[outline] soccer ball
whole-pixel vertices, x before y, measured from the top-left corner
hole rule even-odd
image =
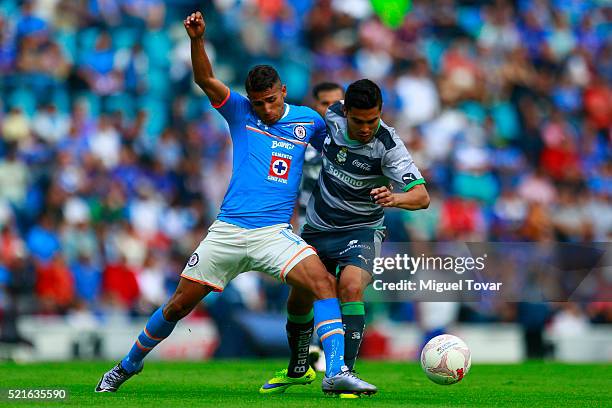
[[[445,385],[453,384],[463,379],[468,372],[471,366],[471,354],[467,345],[459,338],[455,336],[447,334],[443,334],[435,337],[428,342],[424,347],[421,353],[421,367],[429,379],[438,384]]]

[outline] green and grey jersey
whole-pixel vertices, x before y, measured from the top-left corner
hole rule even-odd
[[[375,203],[369,193],[372,189],[393,184],[395,189],[407,191],[416,185],[426,183],[401,139],[396,135],[395,130],[381,121],[373,139],[365,145],[348,138],[346,118],[342,110],[342,102],[337,102],[329,108],[326,114],[327,136],[323,148],[323,161],[321,173],[308,204],[306,216],[306,225],[319,230],[346,230],[362,228],[382,228],[384,216],[383,207]]]
[[[305,221],[307,206],[313,191],[317,183],[322,165],[322,157],[320,152],[310,145],[308,145],[306,149],[303,167],[302,168],[302,177],[298,202],[298,209],[299,225],[303,225]]]

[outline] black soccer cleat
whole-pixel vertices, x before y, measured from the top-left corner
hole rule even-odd
[[[133,376],[138,374],[142,371],[144,364],[137,370],[129,374],[121,365],[121,361],[118,364],[104,374],[97,385],[95,391],[98,392],[116,392],[121,385],[126,381]]]

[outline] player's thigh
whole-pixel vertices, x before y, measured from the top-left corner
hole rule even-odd
[[[240,273],[249,270],[250,262],[247,256],[247,247],[243,229],[217,220],[209,230],[208,234],[192,254],[181,274],[183,278],[210,288],[214,291],[221,292],[229,282]]]
[[[367,229],[362,229],[358,230],[354,230],[343,233],[342,240],[337,241],[334,254],[329,256],[338,263],[340,271],[340,277],[348,266],[353,266],[361,269],[365,271],[371,276],[373,273],[374,258],[380,256],[383,234],[381,230]],[[351,275],[353,279],[360,274],[354,271]]]
[[[252,269],[265,273],[283,281],[285,281],[287,274],[304,259],[316,254],[316,250],[305,242],[302,238],[293,233],[289,227],[285,224],[258,229],[249,232],[248,245],[248,256],[251,260]]]
[[[337,297],[337,290],[336,279],[330,274],[327,271],[317,255],[313,254],[303,259],[288,272],[285,276],[286,281],[289,285],[311,292],[314,299],[324,299]]]
[[[301,236],[307,244],[315,248],[320,259],[327,271],[334,277],[338,276],[340,270],[337,261],[334,256],[337,248],[335,241],[337,241],[339,235],[330,232],[314,230],[314,229],[306,227],[302,232]]]
[[[361,229],[342,231],[317,231],[310,229],[305,229],[302,235],[307,243],[314,246],[322,260],[326,266],[334,276],[340,277],[346,266],[353,265],[366,271],[371,275],[373,272],[373,266],[374,258],[380,255],[381,246],[383,235],[382,231],[367,228]],[[335,265],[334,271],[330,268]]]

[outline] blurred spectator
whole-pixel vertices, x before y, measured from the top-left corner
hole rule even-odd
[[[333,80],[345,85],[365,75],[379,82],[384,93],[384,118],[395,127],[427,180],[432,200],[428,211],[388,213],[388,237],[400,240],[527,241],[609,242],[612,228],[612,44],[609,38],[609,7],[600,2],[520,1],[497,0],[492,2],[416,1],[397,30],[384,25],[367,0],[259,1],[206,1],[207,45],[218,77],[238,91],[250,66],[266,61],[276,65],[288,87],[288,101],[304,103],[309,84]],[[146,314],[160,302],[217,213],[231,174],[232,162],[225,123],[192,82],[189,44],[181,25],[187,2],[98,0],[88,1],[29,1],[0,3],[0,276],[19,276],[20,297],[43,296],[39,306],[28,300],[29,312],[62,313],[73,308],[94,310],[107,303],[116,308]],[[550,310],[527,303],[515,318],[529,330],[530,352],[542,353],[540,330]],[[595,303],[589,315],[598,322],[612,321],[610,309]],[[488,320],[507,320],[502,307],[491,309]],[[524,315],[532,310],[538,312],[532,322]],[[58,278],[58,291],[49,282]]]
[[[25,203],[26,196],[29,179],[29,172],[24,162],[19,159],[15,145],[9,145],[7,149],[8,150],[4,159],[0,161],[0,200],[6,200],[17,208],[22,208]]]
[[[94,309],[100,299],[102,279],[102,272],[98,266],[94,263],[90,254],[81,251],[70,265],[70,270],[74,281],[76,296],[81,301],[86,302],[87,306]]]
[[[443,240],[447,240],[472,241],[477,242],[485,239],[485,221],[480,207],[475,201],[462,199],[458,197],[453,197],[445,201],[442,205],[440,223],[439,237]]]
[[[4,141],[11,143],[16,143],[22,146],[28,142],[31,135],[30,121],[25,115],[23,111],[17,107],[13,107],[6,115],[3,120],[1,129]]]
[[[39,262],[36,268],[36,296],[40,303],[41,313],[65,313],[71,305],[74,299],[74,281],[73,277],[60,254],[57,254],[46,262]]]
[[[114,307],[120,309],[131,310],[136,306],[140,293],[138,282],[134,270],[125,263],[125,259],[121,257],[116,262],[108,263],[103,271],[102,290],[102,295],[105,302]]]
[[[70,127],[70,118],[69,116],[58,111],[57,107],[53,104],[49,104],[38,110],[32,121],[32,129],[41,139],[50,144],[56,144],[62,141],[68,134]]]
[[[95,233],[90,224],[90,210],[86,203],[81,199],[73,197],[67,200],[63,209],[63,213],[66,223],[61,234],[62,247],[65,258],[70,263],[76,261],[79,256],[84,256],[94,261],[98,261],[98,255],[99,245]]]
[[[52,260],[61,249],[60,241],[54,215],[49,212],[43,212],[40,217],[36,225],[30,230],[26,240],[29,251],[36,259],[42,262],[48,262]]]
[[[406,74],[398,77],[396,84],[396,91],[400,100],[402,118],[410,125],[415,126],[431,120],[438,113],[439,107],[439,99],[437,89],[428,69],[426,59],[420,58],[413,62],[412,66]]]
[[[94,157],[98,158],[106,169],[110,169],[116,167],[119,162],[121,144],[120,135],[116,129],[113,126],[108,116],[101,116],[97,128],[91,137],[89,144],[91,151]]]

